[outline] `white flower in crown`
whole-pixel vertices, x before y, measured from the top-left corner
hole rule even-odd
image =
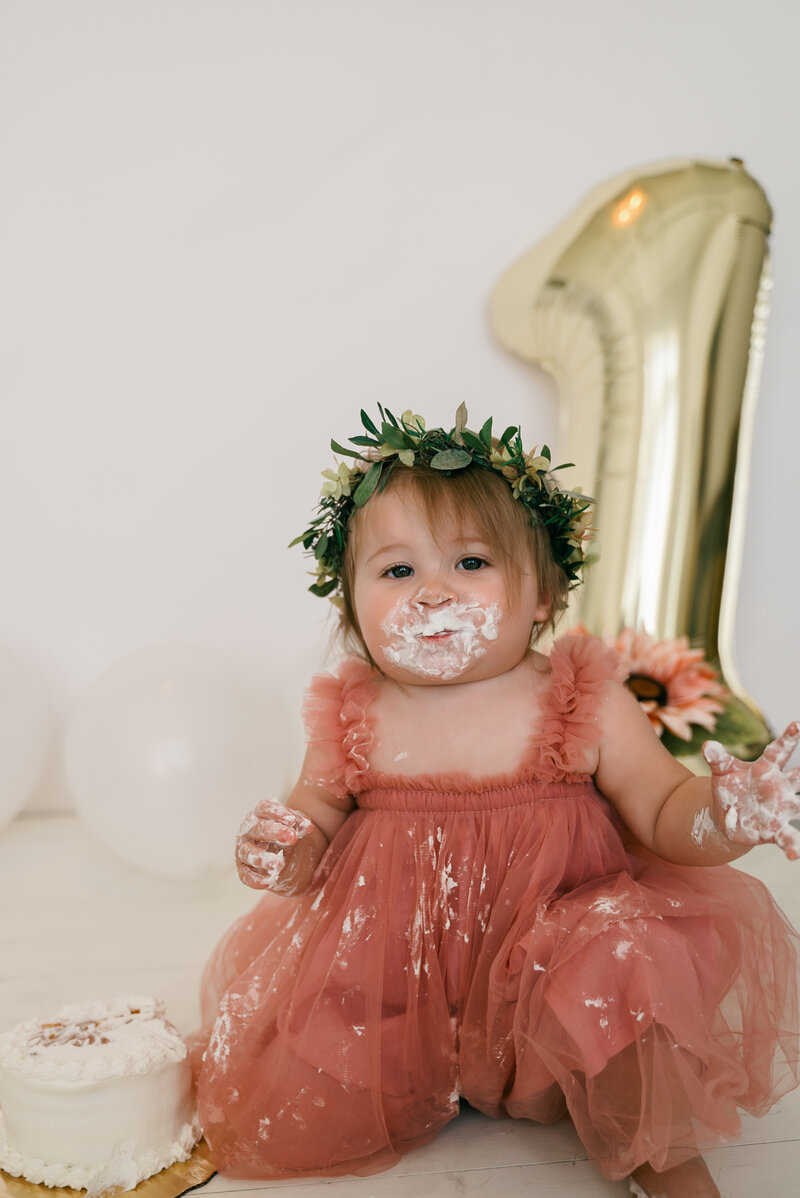
[[[414,432],[424,433],[426,426],[424,418],[408,409],[402,413],[400,420],[402,425],[404,425],[407,431]]]
[[[510,461],[512,456],[505,444],[502,444],[490,452],[490,463],[497,468],[501,468]]]
[[[351,492],[353,477],[350,467],[344,463],[340,463],[337,470],[326,469],[321,472],[326,481],[321,486],[321,495],[338,499],[349,496]]]
[[[576,525],[576,533],[577,539],[582,540],[591,535],[593,523],[593,513],[588,509],[580,515]]]
[[[525,456],[526,473],[530,479],[541,486],[540,472],[548,473],[551,463],[549,458],[545,456],[537,454],[537,446],[532,451]]]
[[[414,464],[414,453],[411,449],[398,450],[386,442],[380,446],[370,447],[362,447],[361,456],[371,462],[380,461],[384,460],[396,455],[405,466],[409,467]]]
[[[489,456],[491,464],[509,481],[512,482],[518,478],[519,472],[515,466],[510,464],[514,456],[508,449],[505,444],[501,444],[497,449],[493,450]]]
[[[570,543],[579,549],[583,540],[590,538],[593,534],[593,512],[588,508],[578,515],[574,517],[571,528]],[[576,487],[576,494],[580,489]]]

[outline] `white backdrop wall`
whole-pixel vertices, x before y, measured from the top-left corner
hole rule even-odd
[[[221,650],[258,681],[272,708],[276,787],[286,783],[300,756],[299,700],[306,680],[328,649],[327,605],[305,593],[307,562],[285,545],[303,526],[315,502],[329,437],[355,433],[359,406],[411,407],[444,424],[463,398],[475,419],[521,420],[530,441],[554,440],[558,399],[549,380],[504,355],[490,337],[486,314],[488,291],[511,261],[550,230],[598,181],[629,167],[674,157],[742,157],[776,209],[773,304],[756,429],[747,536],[737,622],[737,661],[746,684],[776,727],[800,712],[796,610],[800,576],[793,521],[800,424],[796,371],[800,273],[797,47],[800,9],[784,0],[674,0],[670,3],[511,0],[0,0],[0,129],[3,340],[0,457],[0,644],[25,659],[46,684],[61,730],[77,698],[105,667],[144,645],[181,640]],[[71,804],[57,751],[30,808],[59,809]]]

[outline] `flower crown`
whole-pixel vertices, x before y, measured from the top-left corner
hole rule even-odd
[[[423,466],[448,475],[470,466],[497,472],[509,483],[513,496],[527,508],[532,524],[543,526],[549,534],[553,556],[574,588],[580,581],[580,570],[592,560],[584,551],[584,543],[592,534],[590,505],[596,501],[576,490],[561,490],[550,470],[551,454],[546,445],[525,455],[518,426],[509,426],[498,440],[493,442],[491,417],[477,433],[466,428],[467,410],[463,402],[456,412],[455,427],[448,432],[441,428],[427,430],[423,418],[407,410],[399,419],[379,404],[380,429],[362,409],[361,420],[366,433],[348,439],[357,449],[349,449],[332,440],[331,447],[336,454],[356,459],[352,466],[340,462],[335,470],[324,469],[320,503],[308,529],[289,544],[301,544],[317,560],[315,581],[308,590],[321,597],[329,596],[339,587],[347,537],[347,523],[355,508],[363,507],[376,490],[381,491],[397,466]],[[556,470],[574,465],[566,462]]]

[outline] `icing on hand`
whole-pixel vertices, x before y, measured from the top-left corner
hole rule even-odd
[[[712,771],[712,795],[717,823],[729,841],[740,844],[776,843],[792,861],[800,858],[800,834],[788,821],[800,817],[800,768],[783,772],[800,740],[800,724],[795,722],[789,725],[782,735],[768,745],[761,757],[753,763],[743,762],[729,754],[719,742],[710,741],[703,744],[703,754]]]
[[[290,883],[282,884],[280,879],[286,867],[285,851],[314,830],[314,823],[300,812],[286,807],[275,799],[260,801],[243,819],[236,838],[236,861],[240,876],[246,884],[258,889],[265,889],[280,893],[291,890]]]
[[[486,652],[486,643],[496,640],[501,612],[497,603],[486,606],[476,602],[450,603],[429,610],[407,598],[399,601],[380,626],[389,641],[381,647],[387,661],[419,676],[441,678],[444,682],[457,677]]]

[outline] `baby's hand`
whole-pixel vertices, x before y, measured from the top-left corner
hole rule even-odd
[[[236,840],[236,864],[241,881],[252,888],[270,890],[280,894],[294,893],[295,883],[292,852],[298,841],[313,832],[315,824],[300,812],[286,807],[275,799],[261,800],[241,823]]]
[[[760,843],[776,843],[792,861],[800,858],[800,834],[788,821],[800,817],[800,767],[784,773],[783,769],[800,741],[800,723],[789,724],[783,735],[768,745],[761,757],[752,763],[745,763],[729,754],[719,742],[709,741],[703,745],[703,754],[712,771],[712,795],[714,815],[719,828],[731,842],[741,845],[754,845]]]

